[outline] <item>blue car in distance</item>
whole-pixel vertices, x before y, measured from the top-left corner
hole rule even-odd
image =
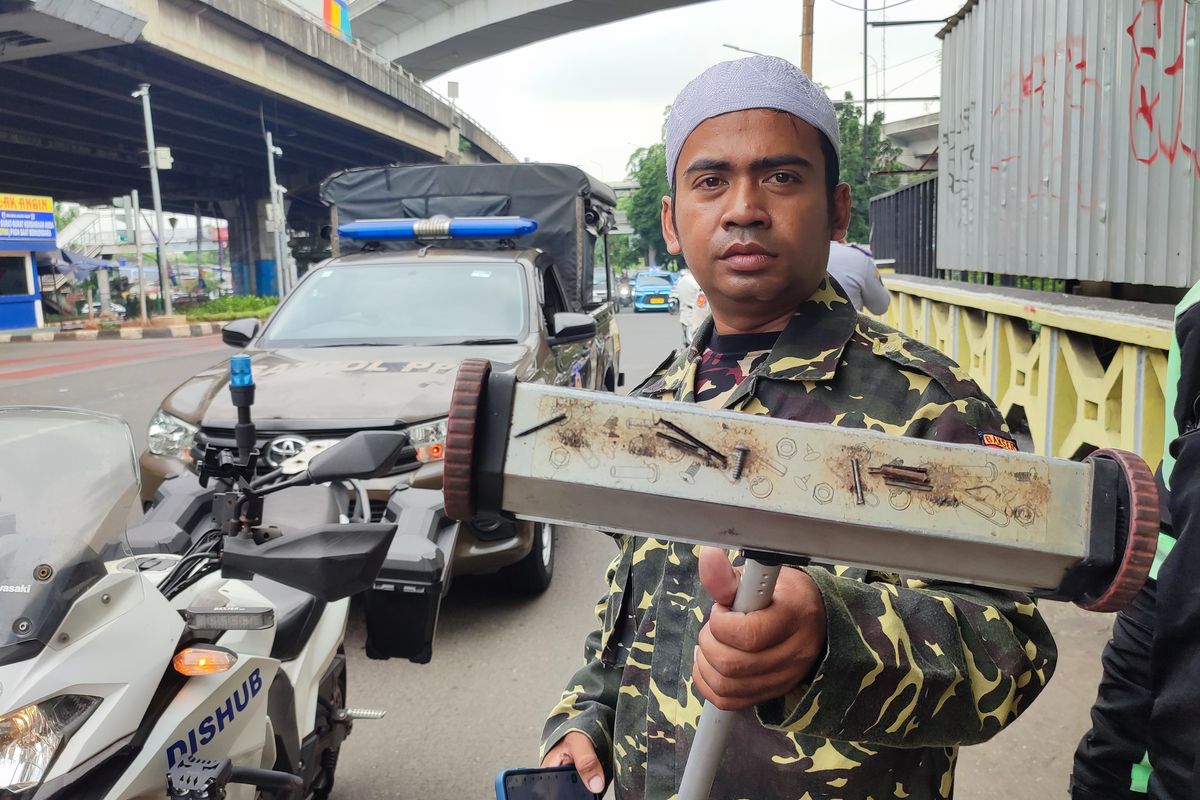
[[[633,285],[633,305],[635,313],[645,311],[658,310],[665,311],[669,310],[669,296],[674,284],[671,273],[660,271],[644,271],[636,273]]]

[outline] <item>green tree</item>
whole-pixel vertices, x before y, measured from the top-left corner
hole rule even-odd
[[[639,186],[629,197],[626,209],[630,225],[635,232],[637,241],[630,244],[640,244],[643,251],[652,246],[656,255],[656,264],[665,265],[670,258],[661,232],[661,219],[662,197],[670,193],[666,175],[666,162],[665,145],[660,142],[647,147],[640,148],[630,157],[627,168],[629,177],[638,182]]]
[[[875,112],[868,126],[866,140],[867,148],[866,161],[870,169],[870,176],[865,175],[861,105],[853,104],[853,96],[848,91],[844,96],[845,102],[838,107],[838,117],[841,142],[839,163],[841,180],[850,185],[852,201],[852,218],[847,238],[852,242],[868,243],[870,238],[869,208],[870,198],[897,188],[901,183],[900,176],[879,173],[903,168],[898,160],[901,150],[890,143],[883,134],[884,115],[882,111]]]
[[[608,238],[608,248],[609,262],[617,274],[636,269],[641,265],[645,254],[644,249],[640,248],[634,235],[619,235],[609,233]],[[604,242],[600,240],[597,244],[597,258],[599,259]]]
[[[61,231],[80,214],[80,208],[76,205],[57,202],[54,205],[54,209],[56,229]]]

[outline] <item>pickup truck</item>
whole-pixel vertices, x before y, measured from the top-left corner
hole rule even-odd
[[[537,164],[513,165],[389,167],[345,171],[325,181],[322,197],[332,208],[332,258],[311,268],[266,322],[239,319],[223,327],[224,342],[251,356],[257,386],[255,412],[263,471],[270,471],[314,441],[339,440],[358,430],[406,430],[417,452],[399,476],[366,484],[374,518],[383,513],[396,485],[441,490],[443,448],[452,387],[461,360],[482,357],[522,381],[614,391],[621,382],[611,267],[593,263],[596,240],[612,228],[615,199],[610,189],[574,167]],[[190,470],[206,445],[232,446],[237,416],[227,391],[228,369],[224,361],[190,378],[166,397],[150,423],[148,448],[141,456],[144,500],[150,502],[166,477]],[[461,526],[452,554],[446,552],[447,576],[502,571],[514,591],[537,594],[547,588],[553,575],[554,533],[552,525],[498,520]],[[487,232],[451,233],[466,216],[487,218]],[[593,299],[593,273],[600,267],[608,273],[609,298]],[[517,229],[513,213],[526,220]],[[365,226],[372,232],[346,235]]]

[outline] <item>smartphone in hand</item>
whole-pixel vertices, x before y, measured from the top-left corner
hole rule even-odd
[[[497,800],[597,800],[602,795],[596,795],[589,791],[573,765],[559,767],[504,770],[496,779],[496,790]]]

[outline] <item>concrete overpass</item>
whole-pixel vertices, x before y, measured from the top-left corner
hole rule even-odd
[[[398,62],[418,77],[426,80],[460,66],[529,44],[566,33],[652,12],[693,4],[705,0],[350,0],[353,35],[367,42],[385,58]],[[321,0],[295,0],[316,13],[320,15]],[[603,61],[606,54],[586,54],[580,64]]]
[[[246,267],[273,261],[263,231],[268,182],[264,131],[271,131],[284,156],[277,161],[278,179],[289,191],[289,226],[312,234],[327,216],[317,199],[318,182],[336,169],[363,164],[429,162],[456,158],[466,162],[514,161],[514,157],[497,139],[402,69],[362,47],[329,34],[320,21],[276,0],[0,0],[0,191],[53,195],[55,199],[97,203],[138,188],[145,208],[150,206],[142,110],[130,93],[141,83],[150,83],[157,145],[171,147],[175,166],[161,175],[165,208],[187,214],[199,203],[201,212],[230,220],[232,255]]]

